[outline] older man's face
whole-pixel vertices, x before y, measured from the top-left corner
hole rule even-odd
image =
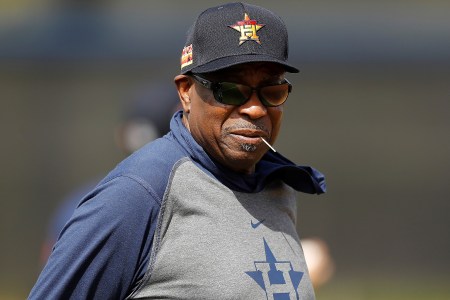
[[[255,91],[249,100],[241,106],[233,106],[220,103],[214,99],[213,92],[189,77],[189,104],[184,122],[197,142],[201,145],[208,154],[221,164],[237,172],[250,173],[254,172],[255,165],[262,157],[268,149],[260,137],[272,144],[275,142],[280,128],[283,110],[282,105],[277,107],[267,107],[262,104]],[[239,83],[254,87],[278,83],[284,77],[284,70],[278,65],[271,63],[246,63],[218,72],[201,75],[212,82],[230,82]]]

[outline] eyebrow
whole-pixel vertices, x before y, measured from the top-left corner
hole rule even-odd
[[[245,72],[247,71],[245,69],[233,68],[232,67],[224,71],[219,71],[208,73],[204,73],[209,77],[220,78],[220,79],[228,77],[240,77],[244,78],[246,76],[240,75]],[[270,72],[270,69],[266,68],[261,68],[256,72],[265,74],[270,78],[284,78],[285,72],[281,70],[278,72]],[[267,71],[265,72],[260,72],[262,71]]]
[[[231,82],[240,84],[244,84],[242,80],[246,77],[243,77],[238,74],[228,74],[225,76],[220,76],[219,80],[214,81],[217,82]],[[281,82],[284,78],[283,74],[279,74],[277,75],[270,75],[268,76],[270,77],[264,78],[260,81],[258,85],[260,86],[264,85],[268,85]]]

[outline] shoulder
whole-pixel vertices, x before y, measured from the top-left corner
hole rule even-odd
[[[171,173],[178,162],[188,156],[181,148],[175,140],[169,134],[148,144],[128,157],[116,166],[100,183],[98,187],[108,187],[118,182],[120,188],[125,189],[131,185],[140,185],[145,190],[154,198],[160,202],[170,178]]]

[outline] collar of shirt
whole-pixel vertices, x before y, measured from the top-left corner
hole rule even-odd
[[[268,151],[257,164],[254,174],[244,174],[235,172],[228,169],[218,163],[208,156],[201,146],[197,143],[182,122],[182,111],[178,111],[173,117],[170,124],[171,131],[174,137],[179,143],[183,149],[199,167],[220,181],[229,188],[236,191],[251,193],[260,192],[268,184],[274,180],[281,180],[296,190],[306,193],[313,194],[321,194],[326,192],[326,186],[324,174],[313,168],[308,166],[301,166],[297,165],[277,152]]]

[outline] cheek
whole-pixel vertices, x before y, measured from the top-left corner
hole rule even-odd
[[[283,113],[283,106],[279,106],[281,107],[270,108],[269,113],[269,115],[272,125],[271,142],[274,143],[277,137],[280,130],[282,121]]]
[[[223,123],[227,118],[228,110],[220,105],[221,104],[214,103],[215,99],[205,98],[207,100],[200,100],[194,103],[191,112],[191,117],[196,120],[196,135],[201,136],[204,143],[208,142],[207,143],[211,145],[217,143],[213,140],[220,139],[222,131]]]

